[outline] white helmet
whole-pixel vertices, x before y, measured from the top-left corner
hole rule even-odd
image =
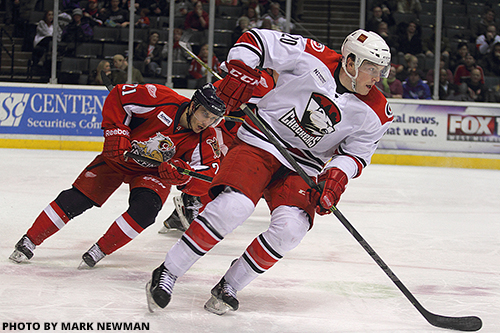
[[[373,63],[385,67],[380,71],[380,76],[386,78],[388,75],[390,70],[391,56],[390,49],[386,42],[375,32],[359,29],[347,36],[343,43],[341,48],[342,60],[342,65],[344,70],[351,79],[354,91],[356,91],[355,86],[355,80],[358,75],[358,69],[366,59],[367,60]],[[346,67],[347,59],[350,54],[355,54],[355,75],[353,76],[347,71]]]

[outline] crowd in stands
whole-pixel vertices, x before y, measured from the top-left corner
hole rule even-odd
[[[452,3],[463,12],[444,6],[443,10],[450,10],[443,15],[440,54],[436,54],[435,14],[436,2],[424,2],[420,0],[373,0],[366,22],[366,29],[379,33],[391,48],[392,62],[391,75],[377,83],[377,87],[389,98],[431,99],[434,92],[434,75],[435,57],[439,57],[440,65],[438,94],[440,99],[446,100],[486,102],[500,102],[500,47],[499,22],[496,18],[500,12],[500,8],[497,3],[485,1],[481,3],[481,11],[472,13],[472,7],[480,5],[465,0]],[[466,12],[471,7],[471,13]],[[494,9],[499,10],[497,15]],[[427,5],[425,10],[423,5]]]
[[[368,0],[369,9],[365,29],[375,31],[384,38],[391,49],[393,66],[390,77],[379,81],[377,85],[387,97],[398,98],[431,99],[434,89],[434,57],[440,58],[439,89],[439,99],[471,101],[500,101],[500,36],[496,10],[499,4],[485,2],[480,17],[467,13],[445,13],[440,54],[435,54],[435,34],[433,21],[428,21],[434,11],[431,6],[436,3],[422,0]],[[168,0],[135,0],[134,22],[130,22],[129,11],[130,0],[63,0],[59,15],[58,38],[59,45],[58,52],[64,57],[80,57],[97,58],[85,73],[89,84],[99,84],[101,78],[95,73],[103,70],[100,60],[107,61],[111,68],[110,74],[124,70],[128,65],[127,50],[106,54],[84,54],[78,51],[80,45],[112,43],[128,46],[128,26],[133,23],[135,30],[133,68],[141,73],[141,80],[148,82],[164,82],[167,74],[169,13],[170,5]],[[201,66],[180,46],[179,42],[184,41],[189,50],[208,62],[207,44],[208,40],[207,30],[210,24],[215,24],[214,48],[212,63],[214,71],[223,74],[219,65],[224,61],[229,49],[245,31],[255,27],[283,31],[287,30],[284,14],[285,1],[249,0],[216,0],[216,22],[209,22],[208,0],[175,0],[174,44],[173,48],[174,86],[196,88],[206,80],[207,70]],[[22,24],[19,29],[30,41],[33,68],[49,69],[54,13],[48,9],[39,21],[33,22],[32,16],[20,11],[26,9],[34,11],[38,1],[30,0],[26,6],[25,1],[7,0],[5,24]],[[467,16],[467,24],[459,34],[453,29],[447,17],[451,16]],[[303,1],[293,1],[293,17],[295,22],[301,22]],[[118,31],[111,40],[102,37],[96,29]],[[123,62],[117,67],[116,55],[123,55]],[[457,0],[467,8],[468,0]],[[478,71],[480,77],[479,86],[475,76]],[[26,27],[31,22],[33,34]],[[291,23],[290,30],[294,31],[295,26]],[[86,82],[80,78],[78,83]]]

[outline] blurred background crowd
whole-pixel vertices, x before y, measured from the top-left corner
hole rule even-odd
[[[287,32],[287,22],[285,13],[286,1],[248,0],[216,0],[215,22],[210,22],[208,1],[176,0],[174,7],[174,24],[170,28],[170,0],[136,0],[134,7],[134,20],[130,22],[130,0],[63,0],[59,3],[58,26],[54,27],[54,0],[1,0],[0,5],[3,21],[0,30],[2,43],[0,81],[48,82],[51,72],[53,31],[57,28],[57,83],[102,85],[101,72],[106,74],[114,84],[126,83],[128,66],[133,66],[132,82],[137,83],[150,82],[164,84],[167,76],[168,46],[168,31],[173,27],[172,83],[175,88],[197,88],[207,81],[207,70],[195,61],[179,42],[186,42],[188,49],[204,61],[209,63],[208,27],[214,24],[212,69],[223,76],[219,65],[225,60],[228,50],[245,31],[255,27]],[[500,46],[499,23],[500,7],[497,1],[447,0],[443,2],[443,22],[440,54],[435,54],[436,0],[367,0],[366,5],[365,29],[378,32],[391,48],[392,65],[389,77],[378,82],[377,86],[388,98],[431,99],[434,88],[434,66],[437,57],[441,63],[438,76],[439,99],[484,102],[500,102]],[[292,0],[290,32],[303,34],[308,23],[331,27],[336,18],[328,15],[328,23],[324,23],[309,10],[310,4],[302,0]],[[129,25],[134,25],[134,51],[132,62],[128,58]],[[332,13],[343,14],[340,2],[326,0]],[[26,76],[16,75],[24,65],[18,62],[24,62]],[[306,36],[325,43],[320,37]],[[341,48],[329,45],[339,53]],[[349,31],[340,33],[345,37]]]

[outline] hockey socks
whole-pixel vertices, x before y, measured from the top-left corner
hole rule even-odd
[[[108,255],[127,244],[141,233],[144,229],[126,212],[116,219],[111,226],[101,238],[97,242],[102,252]]]
[[[32,226],[27,232],[28,237],[35,245],[39,245],[46,239],[58,231],[68,223],[70,219],[59,206],[56,201],[52,201],[40,214],[35,221]]]

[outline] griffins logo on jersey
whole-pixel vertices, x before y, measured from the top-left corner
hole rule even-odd
[[[341,120],[341,116],[339,110],[335,104],[325,96],[317,93],[313,93],[308,103],[307,107],[301,120],[299,120],[294,109],[291,110],[281,117],[280,121],[299,137],[305,144],[309,148],[314,147],[321,139],[325,134],[329,134],[335,131],[334,126]]]
[[[174,144],[171,139],[158,132],[154,137],[149,138],[147,142],[142,142],[134,140],[131,145],[132,147],[131,152],[143,156],[162,162],[170,160],[175,154],[176,148]],[[134,160],[139,164],[145,167],[154,167],[154,165],[150,163],[142,161]]]

